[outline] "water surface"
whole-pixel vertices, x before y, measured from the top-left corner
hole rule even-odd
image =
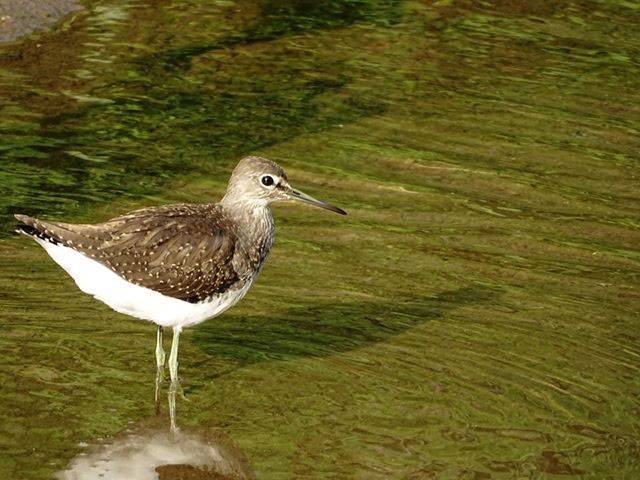
[[[11,234],[15,212],[79,222],[99,221],[139,206],[180,201],[199,202],[219,199],[234,163],[245,154],[261,154],[282,163],[296,186],[348,209],[347,219],[301,206],[275,206],[278,239],[260,280],[240,304],[217,319],[188,330],[181,341],[181,372],[186,400],[178,399],[179,425],[198,439],[212,428],[224,433],[258,478],[409,478],[636,478],[640,473],[640,333],[640,193],[639,186],[640,106],[640,10],[634,2],[390,1],[104,1],[86,2],[86,11],[62,22],[54,31],[0,48],[0,325],[0,476],[42,480],[78,464],[78,458],[117,443],[154,416],[154,327],[118,314],[80,293],[35,244]]]

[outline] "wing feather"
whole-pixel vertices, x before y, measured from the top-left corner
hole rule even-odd
[[[236,247],[237,239],[231,223],[218,205],[194,205],[182,204],[142,209],[97,225],[89,225],[48,222],[21,215],[16,217],[24,224],[22,231],[77,250],[104,265],[128,281],[172,297],[194,303],[203,301],[232,287],[239,279],[232,262]]]

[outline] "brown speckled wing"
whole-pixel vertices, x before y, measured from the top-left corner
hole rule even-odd
[[[156,291],[165,295],[193,303],[202,301],[213,295],[223,293],[240,280],[232,264],[237,239],[231,225],[218,205],[194,205],[180,204],[142,209],[100,224],[84,225],[42,221],[21,215],[16,217],[26,225],[21,226],[22,232],[73,248],[104,265],[130,282]]]

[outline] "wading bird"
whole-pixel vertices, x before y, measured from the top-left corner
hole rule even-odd
[[[273,244],[275,228],[269,204],[274,201],[297,200],[345,215],[345,211],[301,192],[290,185],[283,169],[270,160],[258,157],[248,157],[241,160],[233,171],[223,199],[217,204],[178,204],[144,208],[99,224],[74,224],[39,220],[25,215],[14,215],[21,222],[16,231],[34,238],[71,277],[82,291],[93,296],[118,312],[155,323],[157,327],[156,361],[159,375],[164,367],[165,356],[162,344],[163,327],[171,327],[174,332],[168,366],[172,383],[178,380],[178,343],[181,330],[217,316],[238,302],[246,293],[256,279]]]

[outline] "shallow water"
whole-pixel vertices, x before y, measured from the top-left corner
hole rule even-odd
[[[221,317],[186,331],[181,341],[181,368],[185,399],[178,399],[178,422],[185,434],[217,446],[206,431],[220,432],[256,478],[556,478],[636,478],[640,473],[640,327],[640,192],[639,187],[640,71],[639,9],[635,2],[391,1],[112,1],[86,2],[86,11],[64,20],[55,31],[0,47],[0,326],[0,477],[34,479],[63,475],[84,457],[110,452],[137,432],[162,435],[162,418],[154,418],[154,327],[117,314],[79,292],[35,244],[11,234],[15,212],[79,222],[98,221],[142,205],[219,199],[231,168],[243,154],[261,154],[282,163],[297,186],[348,209],[347,219],[301,206],[275,206],[279,237],[260,280],[242,302]],[[159,478],[185,478],[167,466]]]

